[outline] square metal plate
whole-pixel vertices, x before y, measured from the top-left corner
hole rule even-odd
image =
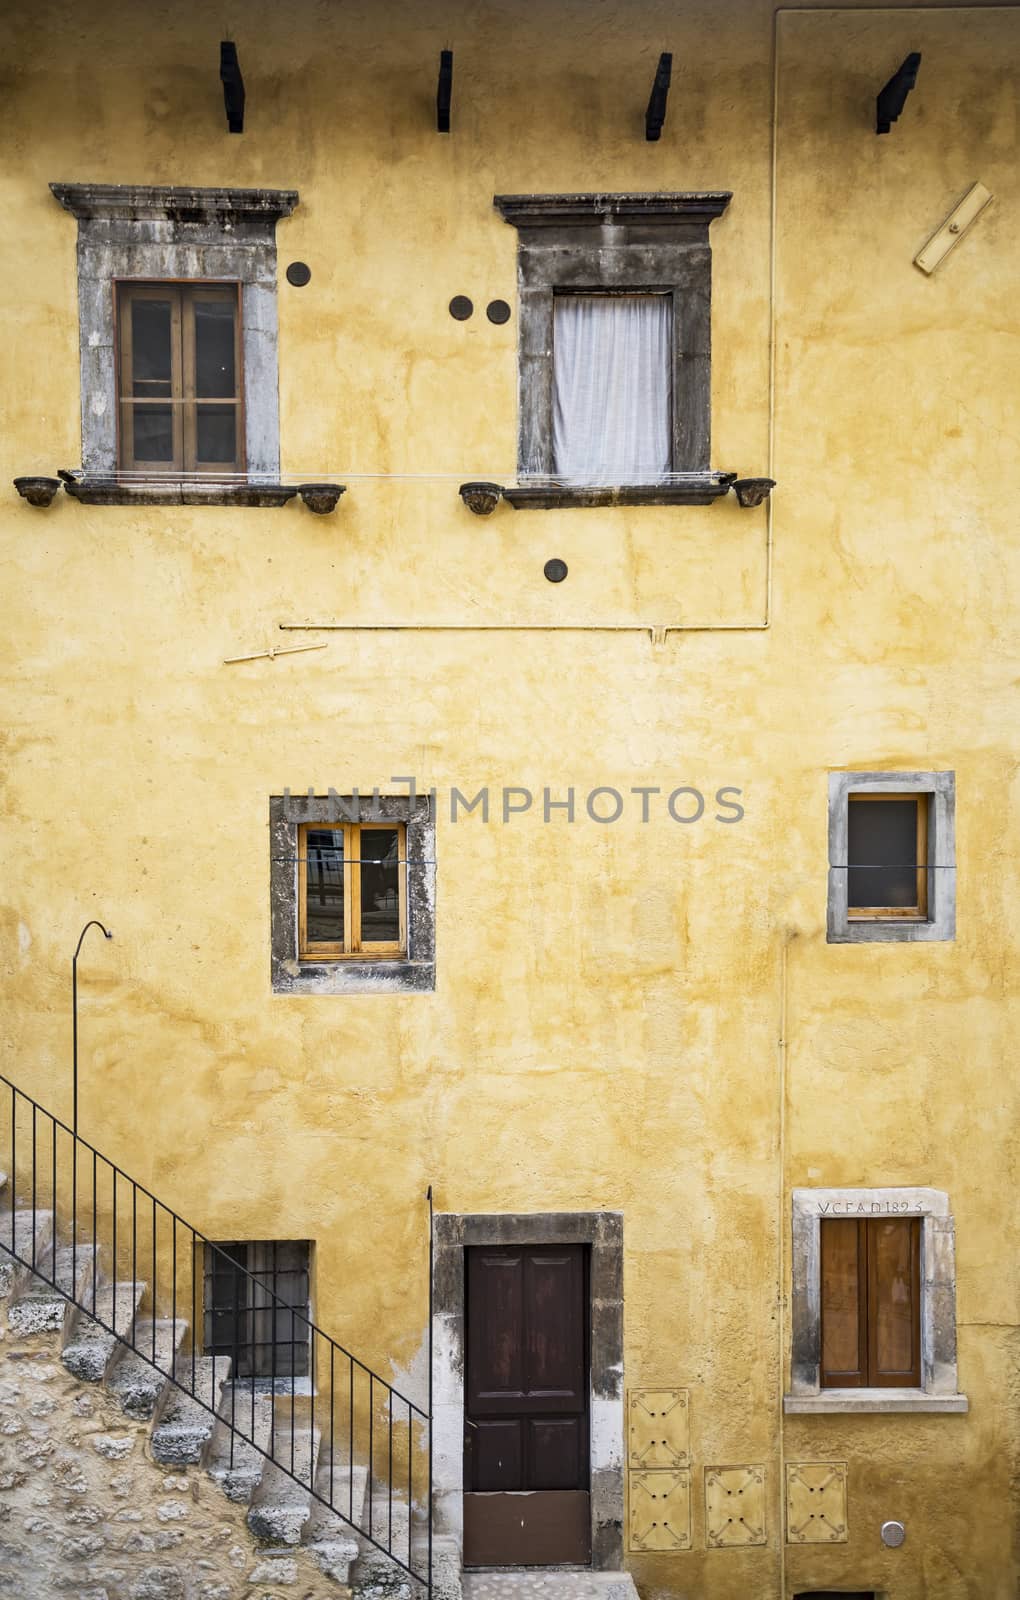
[[[689,1391],[682,1388],[630,1389],[628,1396],[628,1464],[632,1469],[679,1468],[690,1466]]]
[[[705,1467],[706,1542],[709,1547],[734,1548],[766,1544],[765,1465]]]
[[[811,1462],[807,1463],[788,1463],[786,1469],[786,1506],[787,1544],[848,1542],[847,1509],[847,1467],[845,1463]]]
[[[691,1549],[690,1471],[683,1469],[674,1471],[660,1470],[631,1472],[629,1480],[629,1548],[634,1551],[655,1553]]]

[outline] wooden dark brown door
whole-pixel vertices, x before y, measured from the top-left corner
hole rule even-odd
[[[588,1357],[589,1335],[588,1259],[584,1245],[476,1248],[466,1250],[467,1365],[465,1391],[464,1563],[469,1566],[589,1564],[590,1556]]]

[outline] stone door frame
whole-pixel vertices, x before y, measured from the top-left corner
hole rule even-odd
[[[624,1480],[623,1293],[623,1214],[616,1211],[519,1214],[473,1214],[437,1213],[434,1218],[433,1303],[433,1502],[434,1534],[437,1545],[460,1570],[463,1550],[463,1464],[465,1345],[465,1249],[469,1247],[581,1243],[590,1246],[591,1355],[590,1366],[590,1437],[592,1569],[620,1570],[623,1564]]]

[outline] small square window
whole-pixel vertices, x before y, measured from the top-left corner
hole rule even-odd
[[[346,958],[393,959],[407,955],[407,888],[406,824],[398,822],[350,824],[328,828],[305,823],[298,829],[298,919],[300,960],[338,960]]]
[[[150,473],[240,472],[244,466],[243,406],[240,383],[240,308],[237,284],[129,283],[117,283],[118,366],[117,375],[119,463],[123,470]]]
[[[246,1241],[206,1245],[204,1270],[205,1354],[231,1358],[233,1378],[271,1379],[307,1376],[309,1369],[310,1315],[309,1290],[309,1243],[305,1241]]]
[[[888,942],[918,940],[952,940],[955,936],[956,863],[955,858],[955,775],[951,772],[842,772],[829,775],[829,853],[827,937],[829,943]]]

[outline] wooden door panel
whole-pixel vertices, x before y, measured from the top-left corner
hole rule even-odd
[[[464,1558],[467,1565],[538,1565],[590,1561],[588,1381],[589,1310],[585,1246],[468,1249],[466,1253],[466,1314]]]
[[[920,1218],[904,1218],[869,1222],[869,1297],[873,1308],[869,1331],[869,1361],[871,1383],[878,1386],[920,1386],[919,1318],[918,1313],[920,1238]]]
[[[527,1436],[528,1484],[533,1489],[574,1489],[586,1481],[587,1473],[582,1454],[585,1441],[580,1419],[576,1417],[544,1418],[530,1417],[526,1420]]]
[[[522,1488],[524,1477],[524,1453],[523,1422],[519,1418],[481,1419],[468,1430],[468,1442],[472,1458],[470,1471],[465,1481],[472,1487],[479,1486],[491,1491],[514,1491]]]

